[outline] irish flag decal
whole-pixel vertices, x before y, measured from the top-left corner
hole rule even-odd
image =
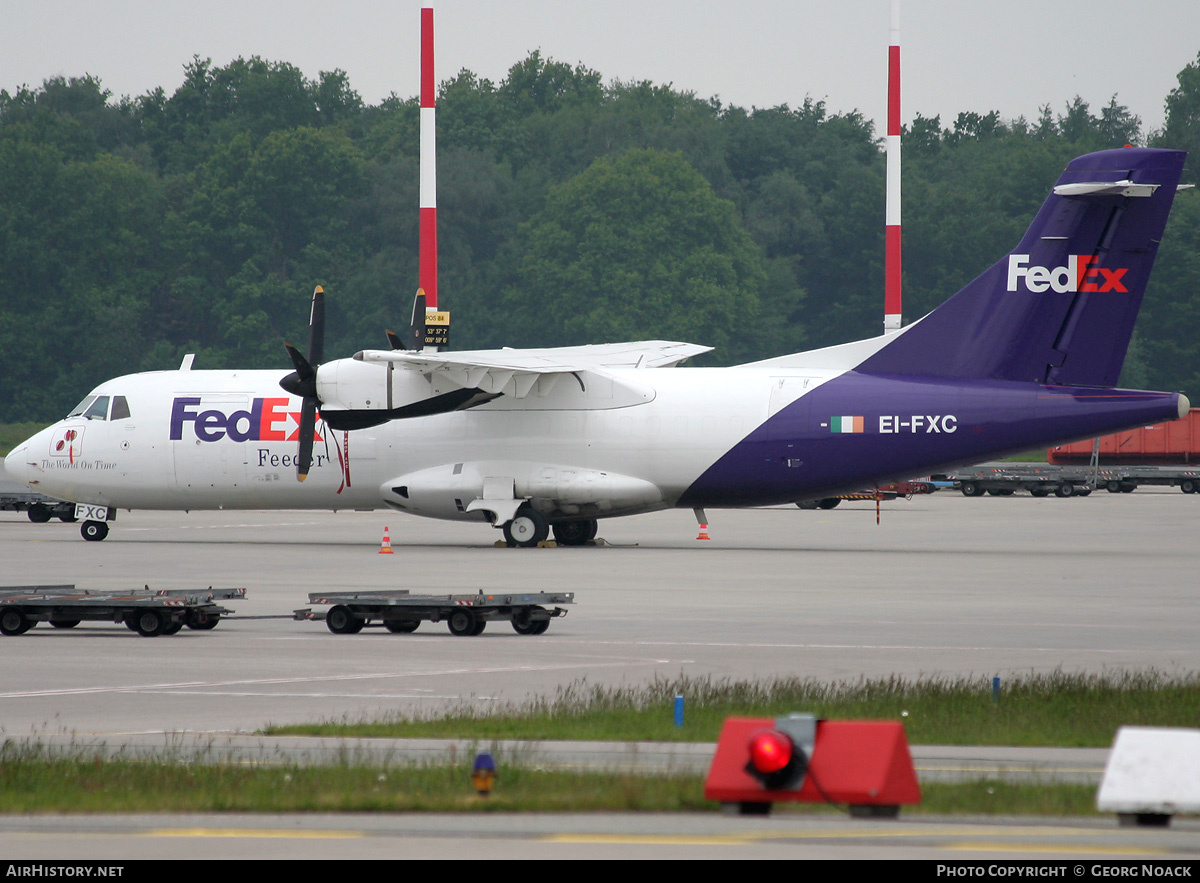
[[[864,420],[863,416],[835,416],[831,418],[830,424],[831,432],[836,433],[862,433],[864,430]]]

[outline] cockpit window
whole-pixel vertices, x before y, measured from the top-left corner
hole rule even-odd
[[[92,420],[121,419],[131,417],[126,397],[122,396],[111,396],[112,408],[111,419],[109,415],[110,396],[103,396],[89,395],[82,401],[68,414],[68,418],[79,416]]]
[[[90,407],[97,397],[93,395],[89,395],[76,406],[67,416],[72,417],[78,416],[82,414]]]
[[[93,403],[84,410],[82,416],[87,419],[106,420],[109,406],[109,396],[98,396]]]

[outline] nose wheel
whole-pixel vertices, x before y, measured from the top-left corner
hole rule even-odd
[[[102,541],[108,534],[109,530],[108,526],[105,522],[88,520],[81,525],[80,531],[83,538],[88,541]]]

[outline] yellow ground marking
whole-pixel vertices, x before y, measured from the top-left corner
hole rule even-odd
[[[317,831],[309,829],[252,829],[208,828],[169,828],[146,831],[145,836],[160,837],[229,838],[292,838],[315,839],[361,839],[368,835],[358,831]]]

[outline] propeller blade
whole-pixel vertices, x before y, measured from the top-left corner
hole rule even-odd
[[[319,284],[314,290],[310,315],[310,332],[308,354],[308,359],[312,364],[319,365],[323,360],[324,333],[325,321],[325,297],[323,288]]]
[[[299,450],[297,460],[297,477],[302,483],[307,477],[311,467],[314,441],[315,425],[315,414],[318,401],[314,398],[305,398],[303,402],[299,431]]]
[[[409,350],[418,351],[424,349],[426,333],[426,296],[423,289],[418,289],[415,297],[409,336]]]
[[[286,391],[302,399],[302,404],[297,461],[297,479],[302,482],[306,479],[311,467],[315,428],[316,411],[320,403],[317,393],[317,369],[323,360],[325,315],[324,289],[319,285],[314,288],[310,314],[309,345],[307,358],[288,342],[284,344],[295,370],[280,380],[280,386]]]
[[[315,375],[315,371],[309,362],[292,344],[284,342],[285,348],[296,370],[301,379],[309,379]]]
[[[316,373],[314,368],[296,348],[290,344],[285,343],[285,347],[296,370],[280,380],[280,385],[285,391],[302,398],[316,397]]]
[[[389,329],[385,331],[391,350],[401,350],[405,349],[404,341],[393,331]]]

